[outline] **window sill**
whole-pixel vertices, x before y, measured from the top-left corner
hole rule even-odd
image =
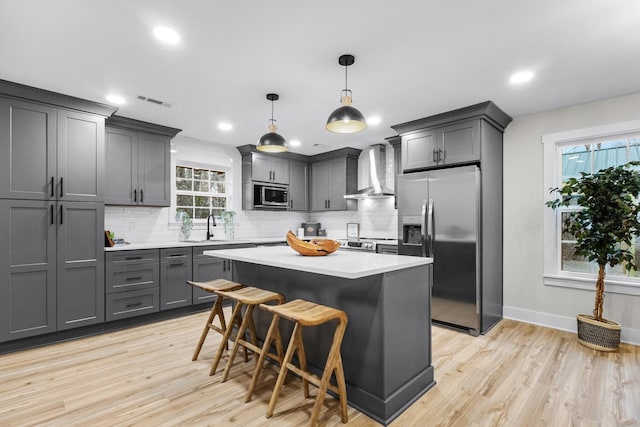
[[[544,275],[544,285],[587,290],[595,290],[596,277],[576,277],[553,275]],[[618,280],[605,279],[605,292],[619,294],[640,296],[640,284]]]

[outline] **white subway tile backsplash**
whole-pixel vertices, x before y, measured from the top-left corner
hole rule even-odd
[[[241,185],[233,185],[241,182],[241,157],[236,148],[177,136],[174,140],[174,147],[179,151],[172,154],[172,168],[174,168],[176,159],[201,162],[206,158],[208,163],[217,164],[230,169],[229,184],[231,209],[236,211],[234,233],[236,239],[271,237],[284,237],[288,230],[296,230],[304,222],[319,222],[330,238],[346,238],[346,223],[360,223],[360,233],[361,237],[384,238],[397,238],[397,212],[394,208],[394,198],[360,200],[357,211],[329,212],[295,212],[241,211]],[[180,240],[180,226],[170,217],[170,208],[105,206],[105,228],[115,233],[116,238],[122,238],[133,243],[155,243]],[[195,223],[191,233],[190,239],[206,239],[206,224]],[[393,187],[392,148],[387,147],[387,163],[391,166],[387,170],[387,187]],[[223,224],[219,222],[213,230],[215,238],[226,238]],[[361,170],[360,177],[363,182],[368,163],[361,154],[360,165]],[[357,188],[361,188],[366,185],[366,181]]]

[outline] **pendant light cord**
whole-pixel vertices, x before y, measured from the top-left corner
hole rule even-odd
[[[347,77],[348,67],[349,66],[345,65],[345,89],[343,90],[348,91]]]

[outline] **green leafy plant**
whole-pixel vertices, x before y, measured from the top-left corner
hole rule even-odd
[[[192,229],[193,225],[191,217],[185,212],[181,211],[180,213],[181,225],[181,231],[184,237],[188,238]]]
[[[593,313],[595,320],[602,321],[603,309],[605,269],[606,265],[613,267],[620,264],[629,271],[637,268],[637,261],[630,249],[634,239],[640,232],[640,206],[637,201],[640,190],[640,172],[633,167],[639,166],[640,162],[631,162],[624,165],[606,168],[591,174],[582,172],[580,178],[571,178],[561,187],[551,188],[550,193],[560,195],[554,200],[546,202],[547,206],[554,209],[563,206],[578,205],[581,210],[571,211],[563,223],[563,231],[572,234],[576,240],[574,253],[598,264],[595,304]]]

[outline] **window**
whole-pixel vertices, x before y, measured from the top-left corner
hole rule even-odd
[[[221,212],[227,209],[228,200],[227,185],[227,172],[223,170],[210,169],[180,165],[176,165],[176,179],[175,183],[176,189],[176,198],[175,202],[176,210],[176,214],[183,212],[187,213],[192,219],[206,219],[209,215],[220,216]]]
[[[545,200],[551,200],[556,196],[549,193],[549,188],[559,187],[571,177],[579,177],[581,172],[592,173],[604,168],[624,164],[630,161],[640,160],[640,120],[543,136],[544,152],[544,182]],[[577,206],[560,208],[555,210],[544,207],[544,247],[545,251],[544,264],[544,283],[548,285],[593,289],[598,268],[595,264],[574,254],[575,242],[570,234],[561,232],[563,221],[572,210],[581,209]],[[640,271],[627,271],[620,265],[613,268],[607,267],[607,291],[617,293],[640,295]],[[632,249],[640,258],[640,237]]]

